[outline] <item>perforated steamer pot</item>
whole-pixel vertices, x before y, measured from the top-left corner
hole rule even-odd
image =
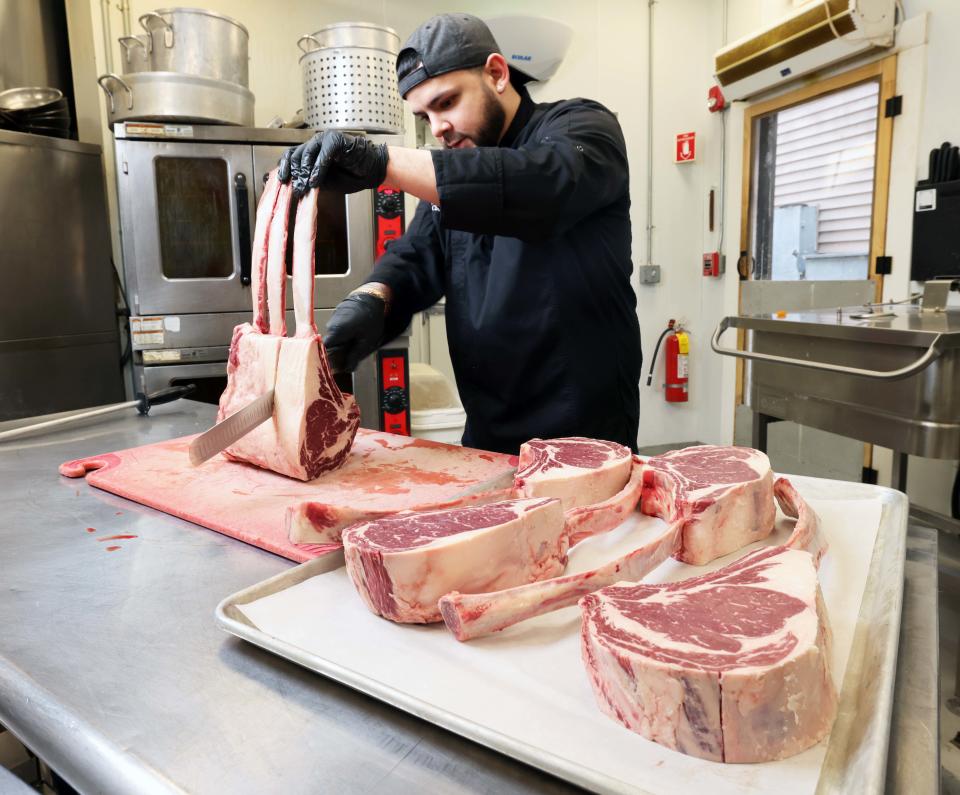
[[[300,58],[303,83],[304,120],[313,129],[345,129],[394,134],[402,134],[404,127],[402,105],[396,78],[396,59],[400,43],[399,35],[390,28],[362,22],[345,22],[327,26],[311,34],[301,36],[297,43],[303,53]]]

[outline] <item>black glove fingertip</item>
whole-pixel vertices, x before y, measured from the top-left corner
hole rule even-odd
[[[334,373],[351,372],[345,368],[346,360],[345,351],[342,347],[327,348],[327,358],[330,368]]]
[[[292,150],[291,148],[283,154],[278,162],[278,178],[281,183],[285,183],[289,181],[291,176],[290,161]]]

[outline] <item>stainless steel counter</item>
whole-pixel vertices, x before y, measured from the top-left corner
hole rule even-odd
[[[203,429],[214,418],[213,406],[184,401],[154,409],[150,417],[126,416],[0,448],[0,720],[82,793],[192,792],[481,793],[491,792],[568,793],[576,789],[221,633],[213,623],[213,610],[220,599],[293,565],[269,553],[58,476],[56,468],[63,460],[170,438]],[[936,692],[931,713],[924,689],[929,668],[936,672],[936,610],[910,608],[916,591],[908,586],[904,595],[904,615],[924,626],[901,645],[901,667],[919,674],[897,685],[894,722],[908,721],[911,730],[900,733],[888,784],[898,791],[917,793],[917,772],[930,766],[922,733],[937,737]],[[908,568],[908,577],[935,578],[935,556]],[[104,535],[136,535],[131,539],[97,541]]]

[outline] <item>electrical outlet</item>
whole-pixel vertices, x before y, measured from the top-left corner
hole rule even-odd
[[[661,279],[660,266],[656,265],[642,265],[638,267],[638,274],[640,283],[650,285],[659,283]]]

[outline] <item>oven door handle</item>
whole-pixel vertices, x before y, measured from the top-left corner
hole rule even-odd
[[[246,176],[242,173],[237,173],[234,178],[237,219],[238,243],[240,262],[240,281],[242,286],[249,286],[251,282],[251,253],[249,195]]]
[[[770,354],[727,348],[720,345],[720,338],[728,328],[738,326],[736,317],[726,317],[719,324],[711,340],[711,348],[716,353],[748,360],[787,365],[846,375],[860,376],[880,380],[897,380],[909,377],[922,371],[941,355],[948,348],[957,347],[957,340],[951,340],[952,335],[937,334],[921,357],[907,366],[893,370],[886,371],[858,368],[803,359],[797,359]]]

